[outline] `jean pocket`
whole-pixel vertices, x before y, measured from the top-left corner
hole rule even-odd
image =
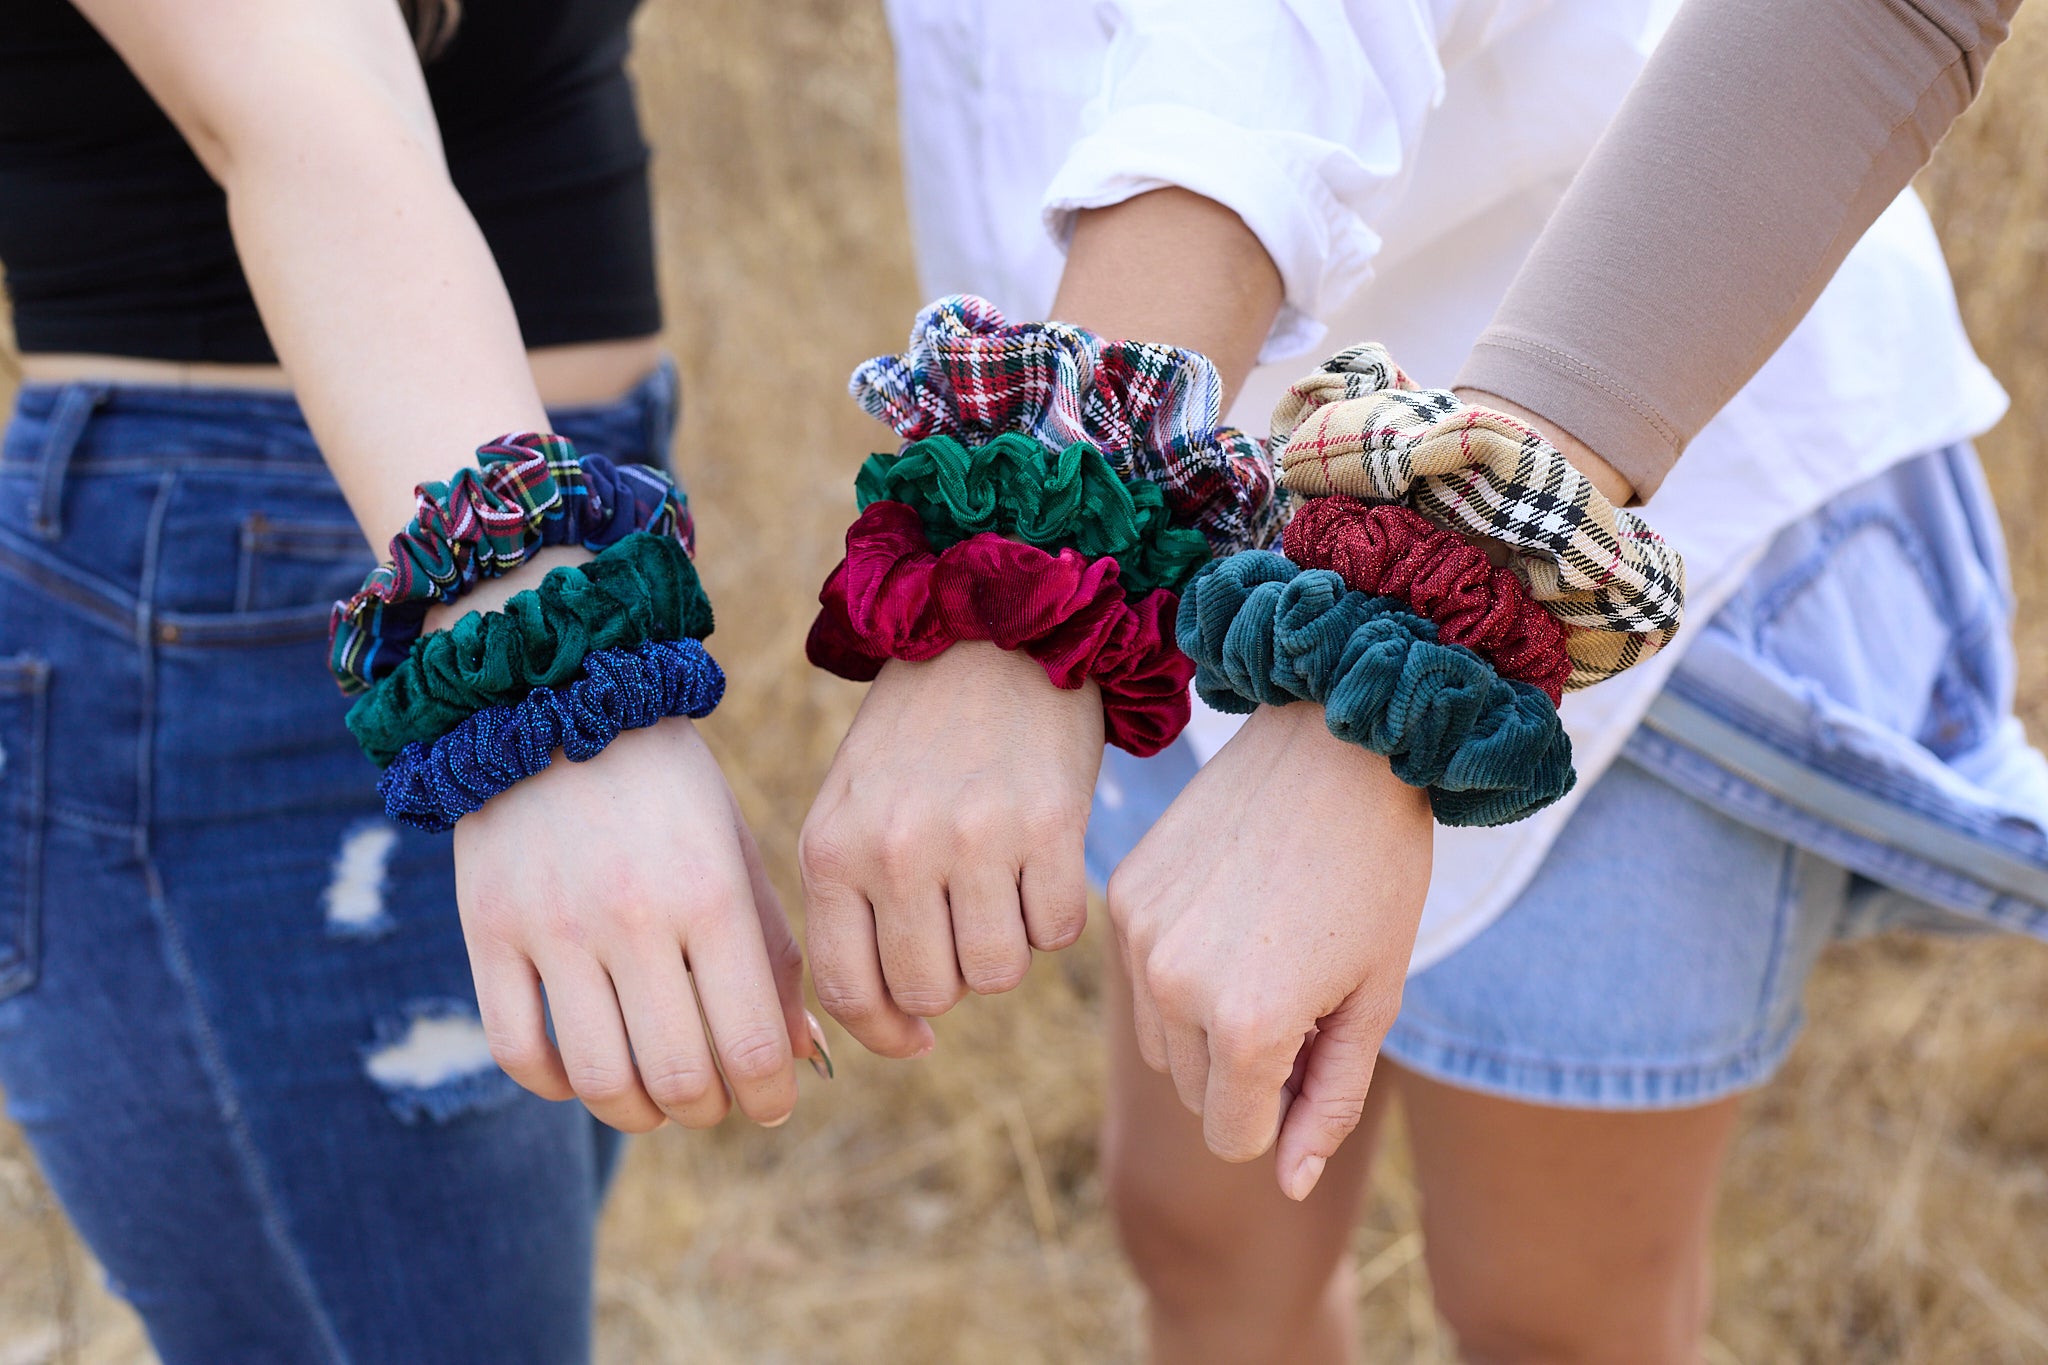
[[[332,602],[353,594],[376,563],[360,529],[352,522],[283,519],[258,510],[245,518],[241,530],[235,609],[239,612],[265,612]]]
[[[32,986],[37,974],[45,803],[45,738],[49,666],[40,658],[18,656],[0,660],[0,1000]]]

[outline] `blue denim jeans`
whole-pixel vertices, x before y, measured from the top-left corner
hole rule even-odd
[[[258,394],[68,385],[25,388],[0,450],[0,1083],[56,1194],[169,1365],[257,1362],[575,1362],[590,1353],[594,1224],[620,1139],[574,1103],[547,1103],[519,1089],[490,1061],[455,909],[450,840],[399,829],[382,818],[373,771],[342,726],[345,704],[324,667],[329,605],[358,585],[372,558],[291,399]],[[618,459],[664,463],[675,414],[675,375],[666,366],[619,403],[555,413],[555,430]]]

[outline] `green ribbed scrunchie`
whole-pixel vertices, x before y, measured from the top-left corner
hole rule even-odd
[[[642,532],[629,535],[582,564],[552,569],[537,588],[515,594],[493,613],[467,613],[447,629],[419,637],[395,670],[353,704],[345,720],[367,756],[381,768],[388,766],[408,742],[434,740],[480,709],[517,702],[534,688],[562,686],[580,675],[585,657],[596,650],[631,647],[650,641],[705,638],[713,629],[713,612],[686,549],[672,538]]]
[[[918,511],[934,550],[941,550],[977,534],[991,531],[1052,552],[1069,547],[1090,558],[1112,557],[1119,563],[1121,584],[1133,597],[1161,586],[1177,590],[1210,556],[1207,540],[1196,528],[1173,526],[1159,485],[1145,481],[1123,483],[1099,449],[1079,441],[1055,452],[1022,433],[1005,433],[972,448],[949,436],[932,436],[908,444],[899,454],[874,454],[861,467],[855,484],[860,509],[882,500],[902,501]]]
[[[1445,825],[1488,826],[1519,820],[1565,795],[1575,783],[1570,741],[1548,696],[1533,685],[1500,677],[1486,661],[1462,646],[1438,644],[1436,624],[1395,599],[1349,590],[1338,573],[1302,569],[1278,553],[1245,550],[1213,565],[1182,591],[1176,626],[1176,642],[1197,665],[1196,690],[1212,708],[1235,713],[1306,699],[1324,705],[1326,725],[1335,736],[1388,757],[1396,778],[1427,789],[1435,818]]]

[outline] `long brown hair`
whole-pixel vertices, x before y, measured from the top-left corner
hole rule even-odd
[[[442,52],[453,37],[461,18],[462,0],[398,0],[422,62],[431,61]]]

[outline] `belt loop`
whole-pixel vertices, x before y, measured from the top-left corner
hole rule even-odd
[[[111,392],[107,385],[74,383],[62,386],[51,412],[40,453],[40,488],[31,528],[43,539],[56,540],[62,536],[62,497],[70,460],[95,410],[106,402]]]

